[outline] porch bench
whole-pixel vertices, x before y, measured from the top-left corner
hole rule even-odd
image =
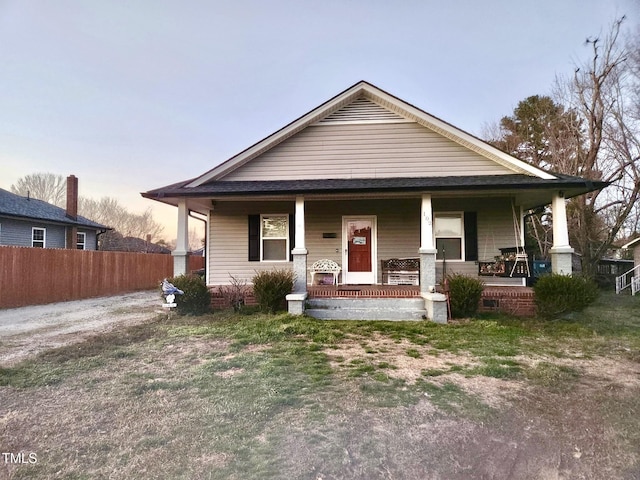
[[[394,259],[381,260],[382,282],[383,284],[394,285],[419,285],[420,273],[420,258],[392,258]]]
[[[328,259],[322,259],[313,263],[310,269],[311,279],[311,285],[315,285],[315,276],[317,273],[324,274],[330,274],[333,276],[333,280],[332,284],[337,286],[338,282],[338,276],[341,271],[341,267],[337,263],[332,260]]]

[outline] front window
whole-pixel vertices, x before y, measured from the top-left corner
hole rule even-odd
[[[261,261],[288,261],[289,257],[289,246],[288,215],[261,215]]]
[[[77,239],[76,248],[80,250],[85,250],[86,248],[86,233],[82,232],[78,232],[77,235]]]
[[[46,234],[46,229],[42,228],[34,227],[32,229],[32,247],[41,248],[45,248]]]
[[[443,260],[463,260],[463,251],[464,225],[462,213],[436,213],[434,217],[434,233],[437,251],[437,259]]]

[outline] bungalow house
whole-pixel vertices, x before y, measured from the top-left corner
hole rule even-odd
[[[15,194],[0,188],[0,245],[6,245],[42,248],[67,248],[87,250],[96,250],[98,234],[107,230],[108,227],[92,221],[77,214],[77,178],[72,175],[67,178],[67,204],[65,209],[56,206],[40,200]]]
[[[269,136],[197,177],[143,193],[143,197],[178,206],[178,237],[174,257],[175,274],[186,272],[188,218],[191,210],[208,216],[206,281],[212,287],[228,284],[232,276],[250,281],[256,271],[278,267],[292,267],[297,277],[293,293],[287,297],[291,313],[302,313],[319,296],[339,296],[368,289],[372,291],[390,283],[414,283],[413,287],[397,286],[383,293],[399,301],[404,291],[422,306],[417,312],[437,321],[446,321],[445,297],[436,288],[445,272],[482,276],[486,284],[523,287],[529,267],[524,250],[523,213],[551,203],[554,221],[553,272],[572,273],[572,253],[567,228],[565,199],[606,186],[600,182],[544,171],[511,156],[363,80]],[[346,315],[344,307],[317,305],[306,312],[321,317],[320,310],[339,310],[338,315]],[[310,285],[311,281],[324,283],[316,271],[330,273],[328,285]],[[391,305],[386,297],[388,311],[399,311],[405,307]]]

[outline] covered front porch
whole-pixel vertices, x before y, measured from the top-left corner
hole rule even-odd
[[[447,319],[446,298],[438,290],[444,276],[451,273],[481,276],[486,286],[516,288],[526,286],[525,278],[518,275],[483,275],[483,266],[508,246],[524,244],[523,211],[533,203],[519,191],[488,191],[481,197],[473,191],[429,193],[398,192],[383,194],[316,194],[253,198],[249,197],[190,199],[178,199],[179,231],[183,236],[188,230],[187,219],[192,208],[209,205],[208,218],[207,284],[212,287],[228,284],[232,277],[250,282],[254,272],[276,268],[293,268],[296,280],[293,292],[287,297],[290,314],[314,314],[313,303],[320,299],[339,298],[368,302],[370,307],[376,303],[396,301],[397,311],[400,300],[411,300],[411,309],[421,311],[419,317],[445,323]],[[563,193],[555,192],[553,200],[554,229],[553,270],[559,273],[571,273],[571,248],[568,243]],[[385,274],[385,261],[411,258],[417,269],[411,277],[411,285],[397,285],[403,281]],[[313,262],[326,258],[338,265],[340,272],[331,279],[333,285],[313,285],[319,281],[311,273]],[[174,256],[179,275],[186,238],[179,240]]]

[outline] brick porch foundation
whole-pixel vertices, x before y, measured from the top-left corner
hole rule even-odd
[[[526,287],[486,287],[481,298],[479,312],[501,312],[520,317],[530,317],[536,314],[533,289]],[[420,291],[419,286],[390,286],[386,285],[360,286],[343,286],[308,286],[309,298],[411,298],[420,297]],[[212,308],[217,309],[230,308],[230,303],[214,286],[211,290],[212,295],[211,302]],[[256,305],[256,300],[249,286],[245,299],[245,305]]]
[[[521,317],[531,317],[536,315],[535,297],[533,289],[528,287],[486,287],[483,292],[479,310],[481,312],[500,312]]]

